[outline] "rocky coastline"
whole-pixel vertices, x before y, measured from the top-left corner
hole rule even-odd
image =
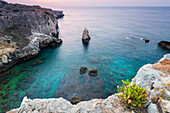
[[[114,94],[112,95],[106,99],[93,99],[89,101],[84,101],[79,103],[75,105],[73,105],[68,101],[62,98],[41,99],[34,99],[32,100],[25,97],[22,102],[20,107],[16,109],[14,109],[6,113],[27,113],[25,112],[40,113],[45,112],[45,113],[49,112],[56,113],[84,113],[88,112],[95,113],[134,113],[134,111],[127,109],[121,105],[120,99],[118,98],[118,94]],[[141,85],[141,87],[145,87],[146,89],[150,94],[150,99],[161,96],[162,98],[161,102],[160,102],[159,106],[151,101],[149,101],[146,105],[147,107],[146,112],[151,113],[155,112],[156,113],[169,113],[170,111],[170,99],[169,101],[170,95],[170,54],[166,54],[163,58],[156,63],[154,64],[148,64],[141,67],[132,81],[130,85],[133,84]]]
[[[4,72],[16,64],[32,58],[37,56],[40,52],[42,48],[44,48],[48,46],[52,47],[56,47],[60,45],[62,42],[62,40],[58,38],[58,23],[57,19],[62,17],[64,16],[63,11],[55,11],[51,9],[43,8],[39,6],[29,6],[25,5],[8,3],[4,1],[0,1],[0,73]]]

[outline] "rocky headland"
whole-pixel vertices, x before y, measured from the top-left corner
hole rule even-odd
[[[127,109],[121,105],[120,99],[118,98],[118,94],[114,94],[112,95],[106,99],[93,99],[89,101],[84,101],[79,103],[75,105],[73,105],[68,101],[62,98],[42,99],[36,99],[32,100],[25,97],[22,102],[20,107],[16,109],[14,109],[8,112],[9,113],[25,113],[29,112],[36,113],[50,113],[48,112],[57,113],[85,113],[89,112],[94,113],[134,113],[134,111]],[[133,84],[141,85],[141,87],[145,87],[146,89],[150,94],[150,101],[145,104],[146,106],[146,112],[151,113],[169,113],[170,111],[170,99],[169,101],[170,95],[170,54],[166,54],[163,58],[156,63],[154,64],[148,64],[141,67],[132,81],[130,85]],[[153,102],[154,98],[161,97],[162,98],[160,103],[159,104],[154,101]]]
[[[58,23],[57,19],[62,17],[64,16],[63,11],[56,11],[38,6],[29,6],[25,5],[8,3],[4,1],[0,1],[0,72],[3,72],[18,63],[36,56],[40,53],[41,49],[48,46],[56,47],[62,43],[62,40],[58,38]]]

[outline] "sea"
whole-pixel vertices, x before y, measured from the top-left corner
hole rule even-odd
[[[55,9],[59,10],[63,10],[65,15],[64,17],[58,20],[59,24],[59,38],[63,40],[63,44],[56,48],[46,48],[42,50],[39,56],[28,61],[19,64],[10,69],[6,74],[7,75],[0,76],[0,112],[2,112],[19,107],[22,101],[25,96],[32,99],[37,98],[54,98],[62,97],[70,101],[72,97],[77,96],[81,97],[82,101],[96,98],[100,98],[104,99],[117,92],[117,86],[121,86],[122,84],[121,80],[132,79],[136,75],[138,70],[144,65],[150,63],[152,64],[156,62],[166,54],[170,52],[158,46],[158,42],[163,40],[166,41],[170,41],[170,7],[69,7],[64,7]],[[99,71],[97,76],[89,76],[87,71],[85,74],[79,74],[80,67],[86,67],[89,69],[95,68]],[[82,42],[82,34],[85,27],[88,28],[91,39],[88,45],[84,45]],[[145,43],[144,38],[150,40],[150,43]],[[35,62],[39,62],[39,64],[35,66]]]

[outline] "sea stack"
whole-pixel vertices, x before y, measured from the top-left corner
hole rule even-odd
[[[82,42],[85,44],[88,44],[91,38],[90,39],[88,28],[87,30],[86,26],[83,32],[82,38]]]

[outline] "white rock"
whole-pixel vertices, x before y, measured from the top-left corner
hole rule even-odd
[[[148,113],[159,113],[158,109],[156,104],[152,104],[152,102],[148,107]]]
[[[8,64],[8,59],[7,55],[2,55],[2,61],[4,64]]]
[[[162,107],[165,112],[170,113],[170,101],[166,100],[162,100]]]

